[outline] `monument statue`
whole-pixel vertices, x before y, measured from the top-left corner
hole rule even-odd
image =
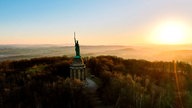
[[[80,49],[79,44],[77,39],[76,41],[75,32],[74,35],[75,47],[76,56],[74,57],[79,58],[80,56]]]
[[[76,40],[75,33],[74,31],[74,35],[75,49],[76,55],[74,57],[72,62],[70,66],[70,78],[73,79],[78,79],[84,82],[86,82],[86,66],[83,61],[83,60],[80,55],[80,46],[78,42],[78,40]]]

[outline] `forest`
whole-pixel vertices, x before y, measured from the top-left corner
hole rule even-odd
[[[99,56],[95,57],[84,57],[83,60],[87,67],[87,74],[93,75],[98,85],[97,94],[102,100],[103,104],[117,108],[192,108],[192,67],[190,64],[180,61],[172,61],[168,62],[162,61],[151,61],[132,59],[125,59],[114,56]],[[70,71],[69,67],[72,62],[72,57],[63,56],[61,57],[46,57],[12,61],[4,61],[0,63],[0,107],[3,108],[95,108],[95,102],[89,95],[88,91],[81,80],[73,80],[69,79]]]

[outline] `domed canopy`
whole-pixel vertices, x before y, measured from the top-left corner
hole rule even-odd
[[[73,61],[71,65],[73,66],[78,65],[84,65],[84,63],[82,59],[80,58],[73,58]]]

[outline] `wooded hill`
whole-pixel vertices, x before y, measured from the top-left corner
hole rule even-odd
[[[97,92],[104,104],[116,107],[117,108],[192,108],[192,66],[186,63],[175,61],[168,62],[158,61],[152,62],[144,60],[129,59],[125,59],[114,56],[99,56],[97,57],[83,58],[86,65],[88,73],[95,76],[93,79],[98,83],[99,87]],[[5,61],[0,63],[0,107],[7,108],[55,108],[65,107],[66,108],[94,108],[94,103],[87,93],[87,91],[82,82],[75,80],[69,80],[69,67],[72,62],[72,58],[64,56],[62,57],[50,57],[36,58],[28,60],[10,61]]]

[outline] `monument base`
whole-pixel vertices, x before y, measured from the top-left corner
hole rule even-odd
[[[83,61],[80,56],[75,56],[73,59],[73,61],[71,65],[70,66],[70,78],[74,79],[78,79],[82,81],[86,80],[86,67]]]

